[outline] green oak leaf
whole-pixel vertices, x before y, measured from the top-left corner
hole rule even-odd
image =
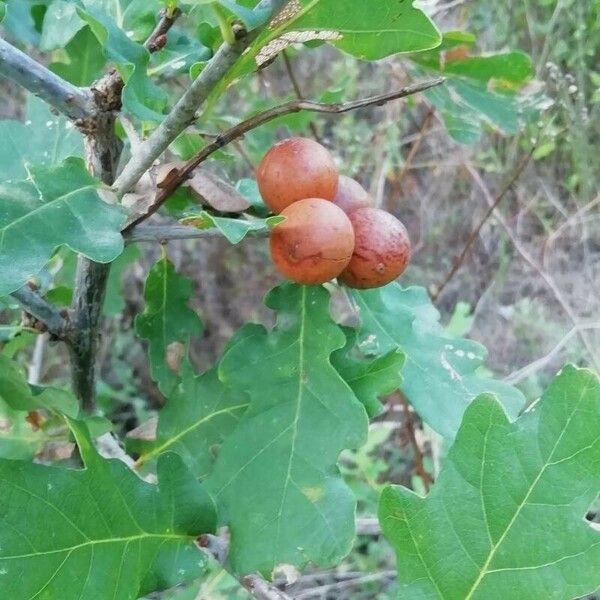
[[[183,369],[181,382],[170,396],[164,408],[160,411],[157,430],[156,439],[150,442],[136,441],[135,450],[141,454],[137,462],[141,466],[167,452],[174,452],[180,455],[197,478],[203,480],[210,474],[215,458],[214,449],[234,430],[248,405],[248,399],[243,392],[228,389],[219,379],[216,367],[197,377],[187,363]]]
[[[333,0],[300,0],[301,10],[286,23],[284,32],[331,32],[339,35],[339,39],[332,41],[334,46],[358,58],[366,60],[377,60],[395,54],[425,50],[439,46],[442,37],[436,27],[422,10],[415,8],[410,0],[401,2],[394,0],[374,0],[359,2],[337,2]]]
[[[105,263],[113,260],[123,251],[123,239],[120,232],[125,216],[123,208],[102,201],[96,192],[101,184],[86,171],[83,160],[69,157],[59,167],[51,168],[33,166],[29,168],[29,178],[25,181],[0,183],[0,296],[7,295],[22,286],[30,277],[38,274],[58,247],[66,246],[97,262]]]
[[[22,330],[22,326],[12,325],[0,325],[0,343],[8,342],[13,339],[20,334]],[[4,306],[1,307],[4,308]]]
[[[363,291],[350,289],[349,293],[359,313],[358,344],[364,354],[380,356],[398,348],[406,355],[406,362],[402,371],[403,381],[401,389],[419,415],[436,431],[447,438],[453,438],[461,422],[464,410],[477,395],[487,392],[496,393],[511,417],[515,418],[524,404],[524,397],[516,388],[503,382],[480,376],[477,371],[487,357],[486,349],[476,342],[447,335],[439,323],[439,315],[423,288],[414,287],[403,289],[396,282],[381,288]]]
[[[44,409],[54,413],[60,413],[72,417],[76,417],[79,409],[77,400],[71,393],[58,388],[34,386],[28,384],[20,366],[4,354],[0,354],[0,397],[12,410],[29,411]]]
[[[0,138],[3,142],[0,146],[0,181],[27,179],[28,175],[26,165],[31,164],[53,167],[69,156],[81,156],[83,152],[83,143],[81,135],[71,122],[64,118],[53,115],[43,101],[32,95],[28,95],[27,104],[26,119],[24,123],[13,120],[0,120]]]
[[[0,14],[0,18],[3,18],[2,25],[10,34],[15,39],[23,43],[35,46],[40,42],[40,35],[36,21],[32,14],[32,10],[47,6],[53,0],[6,0],[4,15]]]
[[[103,314],[107,316],[115,316],[121,313],[125,307],[125,302],[122,289],[123,276],[126,269],[140,257],[140,249],[134,244],[130,244],[125,247],[123,252],[111,265],[111,270],[108,278],[103,309]]]
[[[180,221],[184,224],[192,225],[201,230],[215,228],[232,244],[238,244],[250,233],[264,232],[285,220],[285,217],[279,216],[272,216],[265,219],[256,218],[252,220],[248,219],[221,217],[216,216],[205,211],[200,211],[199,213],[187,216]]]
[[[39,47],[41,51],[46,52],[59,48],[64,48],[85,25],[85,23],[80,17],[77,10],[77,4],[66,0],[54,0],[45,12],[44,17]]]
[[[449,32],[444,35],[442,43],[438,48],[411,56],[412,62],[419,66],[418,73],[443,74],[446,78],[445,85],[428,90],[425,94],[429,101],[439,110],[448,131],[455,140],[462,143],[473,143],[479,139],[485,123],[505,135],[514,134],[527,122],[537,118],[547,104],[547,99],[539,93],[531,94],[521,89],[534,75],[532,59],[524,52],[510,51],[486,54],[472,54],[477,39],[473,35],[462,32]]]
[[[380,413],[382,408],[379,398],[395,391],[400,387],[402,380],[400,373],[405,362],[405,356],[399,349],[393,349],[384,355],[373,358],[369,358],[362,354],[357,346],[357,331],[350,328],[343,328],[347,341],[346,346],[332,354],[331,362],[365,407],[368,414],[371,418]]]
[[[136,317],[135,326],[137,334],[148,341],[151,372],[162,393],[167,396],[171,394],[178,382],[178,375],[168,364],[168,351],[171,344],[179,343],[186,344],[193,335],[201,336],[203,329],[202,322],[196,313],[187,306],[192,293],[192,281],[178,274],[165,253],[162,258],[157,261],[148,274],[144,289],[145,311]]]
[[[188,72],[193,65],[199,63],[204,63],[212,57],[212,50],[204,45],[194,36],[182,30],[173,28],[169,33],[167,45],[159,52],[152,54],[150,66],[148,73],[150,77],[172,77]]]
[[[508,82],[517,86],[524,84],[534,76],[533,62],[530,56],[520,51],[507,51],[477,55],[472,53],[477,38],[471,34],[459,31],[444,33],[442,43],[435,49],[417,54],[411,57],[412,61],[446,76],[457,75],[487,83],[492,80]],[[464,49],[464,56],[460,52],[453,57],[449,52],[458,48]]]
[[[252,400],[237,428],[224,442],[207,485],[214,495],[231,532],[230,560],[236,573],[259,572],[269,576],[277,564],[291,564],[300,568],[309,561],[322,565],[334,565],[350,550],[354,535],[355,498],[340,476],[336,463],[342,449],[359,447],[366,439],[368,421],[364,408],[330,363],[331,353],[345,345],[345,336],[329,315],[329,296],[324,288],[284,284],[268,293],[266,305],[278,313],[277,326],[270,332],[258,326],[226,353],[220,364],[219,371],[222,382],[234,389],[247,392]]]
[[[154,121],[161,121],[163,116],[160,112],[167,102],[167,97],[164,91],[152,82],[148,76],[147,71],[150,58],[149,52],[143,45],[129,38],[127,34],[111,16],[107,9],[106,3],[98,0],[78,0],[79,5],[78,14],[90,27],[104,49],[106,57],[116,64],[125,83],[122,95],[124,109],[138,118],[143,120]]]
[[[57,74],[73,84],[80,86],[88,86],[101,77],[106,61],[100,43],[89,27],[86,26],[78,32],[66,46],[60,62],[54,62],[50,64],[50,69]]]
[[[70,424],[86,468],[80,471],[0,459],[0,501],[2,526],[0,530],[0,568],[3,595],[7,598],[60,598],[66,600],[109,598],[116,600],[132,600],[144,594],[195,579],[203,573],[206,558],[193,542],[201,534],[215,530],[215,510],[213,502],[175,454],[165,454],[158,461],[158,487],[140,480],[122,461],[102,459],[94,449],[86,429],[79,423],[71,420]]]
[[[600,532],[583,518],[600,491],[600,381],[591,371],[567,366],[556,378],[538,403],[515,422],[510,423],[500,403],[491,395],[485,394],[477,398],[466,411],[462,425],[438,479],[427,497],[423,498],[404,488],[394,486],[384,489],[380,503],[379,516],[385,535],[396,550],[400,585],[399,598],[409,600],[548,600],[568,600],[589,595],[600,586]]]
[[[412,5],[412,0],[366,0],[359,2],[340,2],[336,0],[299,0],[289,3],[274,20],[272,24],[260,33],[241,59],[219,83],[209,97],[204,114],[205,119],[223,92],[233,83],[273,58],[289,45],[317,40],[323,40],[358,58],[369,60],[376,60],[395,54],[428,50],[439,45],[442,38],[437,28],[423,12]],[[238,0],[238,4],[252,7],[256,3]]]
[[[43,431],[34,429],[27,421],[27,413],[11,409],[1,398],[0,400],[0,458],[15,460],[31,460],[39,451],[48,437]]]

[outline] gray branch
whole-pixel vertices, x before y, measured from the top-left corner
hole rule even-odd
[[[114,189],[119,197],[130,191],[154,162],[189,125],[195,117],[196,113],[216,86],[230,70],[241,56],[252,40],[258,34],[258,30],[249,35],[244,32],[238,31],[239,37],[233,44],[224,43],[219,49],[204,69],[153,133],[136,150],[115,182]],[[270,9],[273,16],[287,4],[287,0],[262,0],[257,6],[255,10],[261,10]]]
[[[216,237],[222,237],[222,233],[217,229],[210,229],[202,230],[191,226],[175,225],[139,225],[124,234],[126,241],[131,243],[140,242],[154,242],[159,243],[172,240],[201,239]],[[250,232],[248,236],[263,237],[268,235],[268,231],[257,231],[255,232]]]
[[[251,596],[257,600],[291,600],[290,596],[281,591],[273,584],[267,581],[261,576],[257,574],[252,574],[242,577],[236,577],[243,587],[249,592]],[[228,570],[227,560],[228,556],[229,546],[228,540],[220,537],[209,534],[203,534],[198,538],[197,543],[202,550],[211,556],[227,570]]]
[[[71,119],[89,118],[93,113],[93,99],[89,91],[73,85],[64,80],[33,59],[4,40],[0,37],[0,75],[12,80],[43,100]]]
[[[26,285],[11,294],[19,303],[27,313],[31,315],[44,324],[52,335],[62,339],[68,338],[72,329],[69,318],[57,308],[44,299],[40,294]]]

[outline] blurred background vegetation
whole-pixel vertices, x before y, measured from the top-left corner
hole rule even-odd
[[[253,169],[272,142],[292,134],[316,137],[334,153],[342,171],[362,182],[378,205],[398,216],[407,225],[414,247],[414,258],[401,283],[428,287],[449,330],[482,342],[489,350],[489,367],[496,375],[518,385],[532,401],[564,362],[600,366],[600,0],[530,0],[500,4],[481,0],[425,0],[420,3],[443,31],[468,31],[476,35],[478,53],[520,48],[532,57],[535,74],[529,91],[545,96],[546,109],[517,134],[509,135],[486,122],[471,144],[460,144],[450,136],[430,95],[333,118],[303,113],[254,131],[222,153],[215,170],[233,182],[253,177]],[[386,599],[395,597],[392,553],[386,542],[369,530],[382,481],[402,482],[421,494],[428,488],[444,450],[436,436],[422,426],[399,397],[391,397],[384,412],[372,426],[369,444],[358,452],[344,453],[341,466],[357,495],[363,532],[346,562],[332,572],[308,572],[286,590],[296,599]],[[265,240],[249,239],[237,247],[216,239],[169,243],[168,253],[180,272],[193,279],[197,289],[193,303],[205,322],[206,336],[192,348],[193,362],[203,369],[215,359],[232,333],[247,319],[271,320],[261,301],[266,291],[279,280],[270,263]],[[240,116],[298,96],[331,101],[357,98],[399,88],[416,76],[415,67],[399,56],[374,63],[361,63],[325,45],[310,52],[292,50],[240,85],[226,101],[219,104],[209,127],[213,134],[237,121]],[[147,270],[160,253],[159,247],[130,248],[115,267],[106,309],[100,397],[101,408],[127,433],[151,417],[165,403],[149,374],[145,350],[131,329],[134,317],[143,307],[142,288]],[[30,378],[38,381],[67,379],[65,356],[44,337],[24,334],[6,343],[3,350],[30,364]],[[160,598],[194,599],[246,598],[245,592],[217,566],[202,583]],[[444,288],[440,288],[480,220],[533,149],[530,162],[482,228],[466,258]],[[2,82],[0,116],[23,118],[23,99],[15,89]],[[73,264],[67,254],[59,261],[65,281]],[[58,286],[51,291],[57,302],[66,291]],[[118,294],[122,283],[125,303]]]

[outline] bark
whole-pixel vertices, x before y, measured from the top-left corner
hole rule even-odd
[[[102,312],[111,264],[99,264],[80,255],[78,259],[72,309],[72,320],[75,333],[70,347],[72,388],[83,409],[90,412],[94,409],[98,365],[96,359],[100,339]],[[101,110],[98,116],[89,123],[84,131],[86,160],[89,171],[109,186],[114,182],[122,149],[122,143],[115,133],[115,115],[121,104],[122,81],[111,72],[93,89],[97,104]]]

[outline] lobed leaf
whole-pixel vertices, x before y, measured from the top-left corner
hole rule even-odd
[[[347,341],[346,346],[332,354],[331,360],[333,365],[363,404],[369,417],[375,417],[381,410],[381,404],[378,398],[398,390],[403,379],[400,374],[405,362],[405,355],[398,349],[392,349],[384,355],[373,358],[368,358],[357,349],[357,332],[349,328],[343,328]]]
[[[148,50],[142,44],[132,40],[122,28],[124,20],[122,9],[116,11],[117,22],[111,15],[108,9],[110,5],[99,0],[78,0],[79,6],[78,13],[82,20],[88,24],[102,46],[107,58],[116,63],[125,83],[122,96],[124,110],[143,120],[154,121],[161,121],[163,117],[161,112],[167,101],[166,93],[151,81],[147,74],[150,57]]]
[[[395,0],[369,0],[361,2],[336,2],[332,0],[299,0],[300,10],[286,22],[285,31],[302,32],[332,31],[338,33],[340,37],[332,42],[338,48],[358,58],[365,60],[378,60],[394,54],[420,51],[436,47],[441,43],[441,36],[437,28],[422,10],[414,7],[411,0],[399,2]]]
[[[39,166],[54,167],[70,156],[81,156],[83,152],[82,136],[72,123],[65,118],[54,115],[43,101],[32,95],[28,95],[27,102],[26,119],[24,123],[14,120],[0,120],[0,138],[3,142],[0,146],[0,181],[17,180],[26,179],[29,175],[27,165],[33,164]]]
[[[118,206],[103,202],[98,195],[99,182],[88,174],[81,159],[69,158],[56,168],[30,167],[28,180],[12,183],[0,183],[0,296],[7,295],[22,286],[29,278],[38,274],[58,247],[66,246],[97,262],[104,263],[114,260],[123,251],[123,240],[120,231],[125,216],[123,210]]]
[[[39,409],[45,409],[51,412],[57,412],[72,417],[76,417],[79,410],[76,398],[69,392],[57,388],[36,386],[29,385],[18,364],[5,355],[0,354],[0,397],[11,409],[19,411],[31,411]]]
[[[419,66],[418,73],[423,70],[446,76],[445,85],[427,91],[425,95],[440,112],[450,135],[457,141],[463,143],[473,143],[479,139],[485,123],[505,135],[514,134],[526,123],[537,117],[548,101],[542,94],[534,94],[524,91],[524,86],[534,75],[532,59],[521,51],[511,51],[483,54],[473,54],[476,39],[473,35],[463,32],[449,32],[444,35],[441,45],[437,48],[411,56],[411,60]]]
[[[243,392],[229,389],[219,380],[216,367],[199,376],[195,375],[189,365],[184,365],[181,382],[170,396],[164,408],[160,411],[156,436],[152,441],[136,441],[135,450],[141,454],[137,465],[143,465],[167,452],[174,452],[181,456],[188,467],[198,479],[203,480],[209,475],[215,460],[215,448],[219,446],[235,428],[248,405],[248,399]]]
[[[27,420],[27,413],[11,409],[2,399],[0,394],[0,458],[15,460],[31,460],[40,450],[49,437],[41,430],[35,430]]]
[[[86,467],[81,471],[0,459],[0,572],[3,594],[8,598],[62,598],[66,600],[110,598],[114,600],[131,600],[151,591],[165,589],[200,576],[205,568],[205,556],[193,542],[200,534],[213,531],[215,526],[215,510],[211,499],[186,469],[175,454],[164,455],[158,462],[158,487],[140,480],[123,462],[102,459],[96,452],[82,424],[70,421]]]
[[[447,335],[439,323],[439,315],[424,289],[415,287],[403,289],[396,282],[382,288],[364,291],[350,290],[350,295],[359,313],[358,344],[364,354],[380,356],[399,348],[407,357],[402,373],[403,381],[401,389],[420,416],[436,431],[447,438],[454,438],[466,408],[477,395],[486,392],[496,393],[509,415],[514,419],[524,404],[524,398],[520,391],[509,384],[479,375],[477,371],[484,361],[487,353],[484,347],[473,341]]]
[[[547,600],[568,600],[590,594],[600,586],[600,533],[583,518],[600,490],[600,380],[590,371],[567,366],[556,378],[538,403],[512,424],[497,399],[487,394],[478,397],[466,411],[463,422],[439,478],[425,499],[398,485],[386,488],[381,498],[379,516],[384,532],[397,554],[401,599],[486,600]]]
[[[230,559],[235,570],[241,573],[259,572],[269,575],[278,564],[291,564],[300,568],[309,561],[322,565],[336,564],[350,549],[354,535],[355,498],[340,476],[336,463],[339,453],[346,448],[356,448],[366,440],[367,418],[363,407],[330,363],[331,353],[345,345],[344,335],[328,314],[329,295],[323,288],[285,284],[271,291],[265,303],[278,313],[277,326],[270,332],[258,326],[231,347],[220,362],[219,374],[224,383],[235,390],[247,392],[251,401],[238,426],[222,445],[212,474],[206,484],[214,494],[231,533]]]
[[[186,344],[192,335],[202,335],[203,327],[202,322],[196,313],[187,306],[192,293],[192,282],[177,273],[165,253],[149,271],[144,288],[144,298],[146,305],[144,311],[136,317],[135,326],[137,334],[148,341],[149,357],[152,376],[162,393],[168,396],[174,389],[178,381],[178,369],[168,362],[169,347],[173,344]]]

